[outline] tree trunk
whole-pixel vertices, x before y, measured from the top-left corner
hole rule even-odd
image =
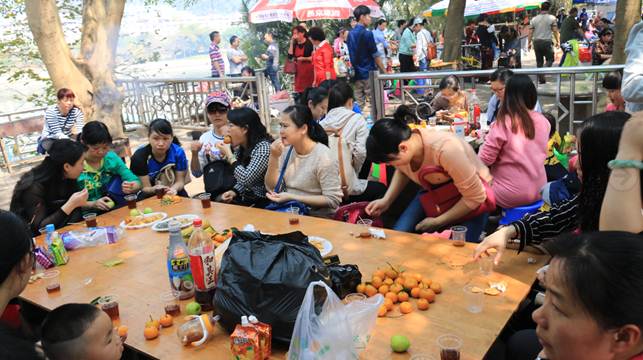
[[[447,19],[444,36],[444,49],[442,54],[442,58],[445,62],[454,61],[459,61],[461,50],[461,44],[464,33],[464,13],[466,2],[466,0],[451,0],[449,4],[447,15]]]
[[[616,7],[616,25],[614,39],[613,55],[611,60],[611,64],[624,64],[626,59],[624,51],[626,42],[631,29],[640,20],[641,8],[641,0],[618,0]]]
[[[81,30],[81,50],[79,58],[74,58],[65,40],[58,11],[55,0],[27,0],[25,4],[28,23],[44,63],[55,88],[67,87],[73,90],[86,119],[103,121],[108,127],[113,137],[122,137],[123,131],[121,118],[122,96],[114,81],[113,73],[118,35],[124,10],[125,0],[83,0],[83,22]]]

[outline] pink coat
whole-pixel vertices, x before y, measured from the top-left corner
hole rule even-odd
[[[484,164],[488,166],[493,176],[492,188],[494,192],[498,206],[505,208],[511,208],[529,204],[541,199],[540,190],[547,180],[544,165],[547,154],[547,145],[550,128],[548,120],[538,112],[530,111],[530,115],[534,124],[535,132],[534,139],[528,139],[520,129],[515,135],[511,130],[510,119],[506,119],[507,128],[497,120],[491,125],[489,133],[479,151],[478,156]]]

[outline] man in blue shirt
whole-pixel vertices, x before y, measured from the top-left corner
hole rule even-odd
[[[387,27],[387,21],[384,19],[379,19],[376,23],[375,29],[373,30],[373,34],[377,49],[381,53],[380,57],[382,61],[384,67],[386,67],[388,62],[387,57],[389,46],[384,33]]]
[[[505,87],[506,83],[514,74],[514,72],[505,68],[500,68],[493,72],[490,78],[491,82],[491,89],[493,93],[492,97],[490,98],[487,110],[487,124],[489,125],[497,119],[497,115],[505,95]],[[538,100],[533,110],[537,112],[543,113],[541,105]]]
[[[358,23],[350,32],[347,41],[350,58],[355,74],[353,78],[354,84],[355,97],[362,111],[365,111],[366,101],[370,94],[370,88],[368,80],[370,71],[375,71],[378,67],[382,72],[386,72],[381,60],[381,54],[377,49],[373,33],[366,28],[371,24],[370,10],[367,6],[361,5],[354,9],[354,16]],[[373,104],[371,104],[371,115],[373,112]]]

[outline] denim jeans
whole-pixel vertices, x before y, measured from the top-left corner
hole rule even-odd
[[[427,218],[421,204],[419,198],[423,191],[420,191],[408,205],[402,214],[401,214],[393,228],[394,230],[406,232],[415,233],[415,226],[424,219]],[[459,225],[463,225],[467,227],[466,240],[467,242],[478,243],[480,242],[480,236],[486,224],[489,215],[486,213],[475,218],[459,223]]]
[[[281,87],[278,75],[278,71],[268,68],[265,71],[265,75],[269,77],[275,90],[275,92],[277,92],[281,91]]]
[[[423,72],[421,71],[425,71],[428,69],[428,65],[427,60],[425,57],[424,59],[419,61],[419,64],[418,71]],[[418,85],[421,86],[425,85],[426,81],[425,79],[418,79],[417,82]],[[425,89],[417,89],[417,93],[420,95],[424,95],[425,91]]]

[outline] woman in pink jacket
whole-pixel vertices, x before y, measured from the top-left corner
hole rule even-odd
[[[492,188],[495,194],[497,205],[503,208],[511,208],[529,204],[541,199],[540,190],[546,182],[546,176],[544,162],[547,155],[547,145],[550,128],[548,120],[540,113],[530,110],[535,107],[537,100],[537,91],[531,79],[525,75],[515,75],[506,83],[505,98],[500,108],[497,120],[491,125],[489,133],[478,154],[483,163],[488,166],[493,176]]]

